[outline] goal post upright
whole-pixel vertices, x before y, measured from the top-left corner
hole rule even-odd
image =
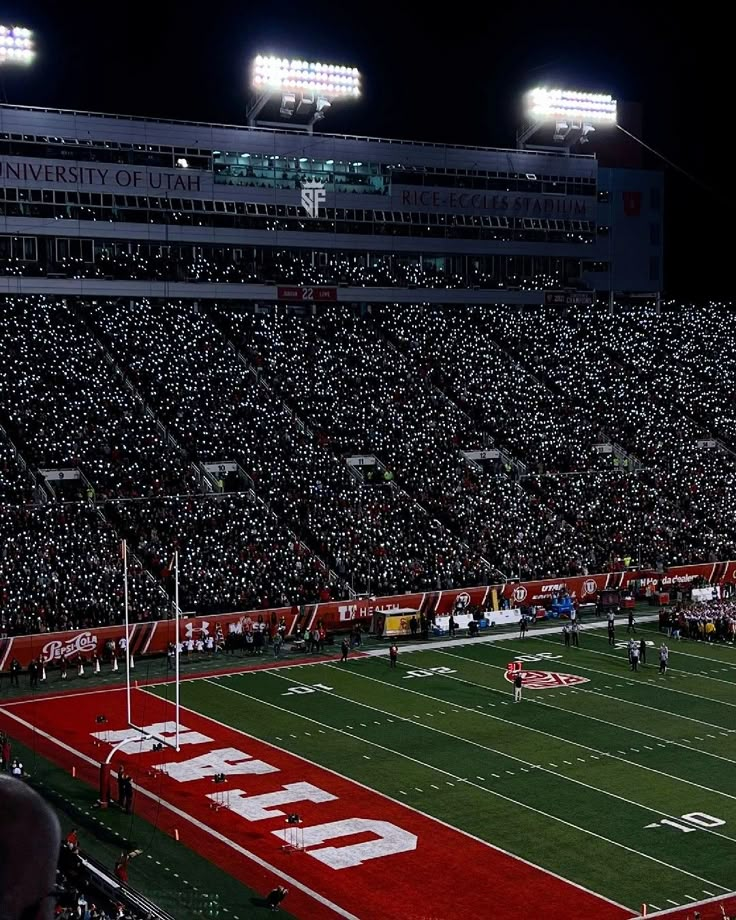
[[[176,725],[175,742],[175,747],[176,751],[180,751],[180,650],[181,646],[180,637],[180,618],[179,595],[179,554],[178,549],[174,552],[175,572],[175,597],[174,601],[175,623],[175,721]]]
[[[122,545],[124,588],[124,615],[126,646],[126,692],[127,714],[128,724],[132,724],[132,705],[131,692],[130,669],[130,637],[129,604],[128,567],[127,550],[127,540],[123,538]]]
[[[133,731],[139,733],[130,740],[141,737],[152,738],[158,742],[173,748],[178,752],[180,748],[180,649],[181,645],[179,595],[179,554],[176,550],[174,556],[175,588],[174,610],[175,616],[175,668],[174,681],[175,697],[174,701],[175,709],[172,732],[176,736],[172,739],[151,731],[143,727],[134,720],[131,676],[131,638],[129,604],[128,563],[128,555],[127,540],[122,540],[121,547],[123,562],[124,594],[124,619],[126,646],[125,654],[126,672],[126,691],[127,725]]]

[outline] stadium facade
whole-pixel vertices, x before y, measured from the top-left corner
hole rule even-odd
[[[0,193],[3,199],[0,233],[0,291],[7,295],[40,294],[83,297],[150,297],[369,302],[539,303],[617,293],[656,295],[662,290],[663,174],[641,170],[602,168],[593,156],[543,150],[504,150],[160,120],[2,105],[0,109]]]

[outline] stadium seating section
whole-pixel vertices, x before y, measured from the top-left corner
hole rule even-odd
[[[0,630],[11,634],[118,622],[122,614],[121,537],[129,540],[132,613],[138,621],[168,615],[172,593],[171,558],[179,550],[182,609],[208,613],[306,603],[363,593],[384,594],[491,583],[509,576],[533,578],[602,571],[628,560],[650,566],[733,558],[736,524],[731,513],[736,479],[736,353],[728,310],[720,305],[602,308],[383,306],[370,311],[330,303],[304,315],[282,307],[231,304],[11,298],[4,303],[0,329]],[[287,260],[278,266],[278,277],[294,282],[320,282],[321,270]],[[80,472],[46,484],[41,469]],[[498,457],[469,459],[463,453],[498,448]],[[375,458],[376,465],[349,465],[357,456]],[[206,471],[203,464],[224,464],[226,473]],[[124,277],[135,277],[135,266],[125,263]]]

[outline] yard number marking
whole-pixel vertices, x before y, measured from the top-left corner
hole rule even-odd
[[[687,824],[681,823],[681,821],[665,818],[658,822],[646,825],[646,829],[664,826],[668,826],[685,833],[693,832],[699,829],[709,829],[722,826],[727,822],[723,820],[702,812],[693,812],[681,816],[682,821],[690,822]]]
[[[282,694],[283,696],[296,695],[302,695],[314,693],[318,690],[330,691],[334,688],[320,684],[316,684],[312,686],[298,685],[289,688],[286,692]]]
[[[438,674],[443,675],[456,673],[456,670],[442,666],[438,666],[427,669],[420,669],[409,671],[405,674],[403,679],[421,678],[435,676]]]

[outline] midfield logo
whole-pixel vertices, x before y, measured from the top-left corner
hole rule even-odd
[[[577,675],[552,672],[525,670],[521,671],[522,681],[522,687],[529,689],[547,689],[567,687],[589,682],[586,678]],[[514,682],[515,674],[507,671],[504,677],[510,682]]]

